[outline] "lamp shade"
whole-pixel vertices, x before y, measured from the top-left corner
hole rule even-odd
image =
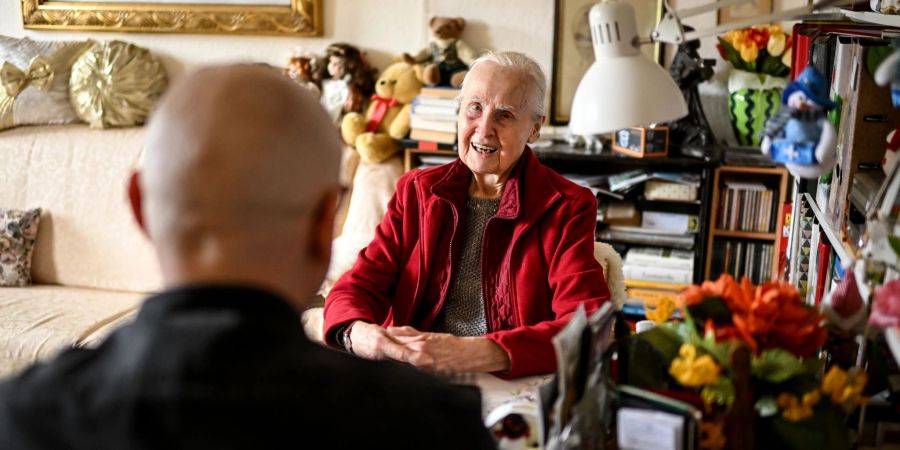
[[[633,126],[645,126],[677,119],[687,115],[687,109],[681,90],[664,68],[645,57],[639,50],[635,11],[631,4],[612,0],[596,4],[592,7],[589,17],[595,60],[583,77],[576,90],[572,106],[569,127],[574,134],[587,135],[606,133]]]

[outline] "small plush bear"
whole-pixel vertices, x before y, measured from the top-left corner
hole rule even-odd
[[[431,38],[429,45],[421,50],[414,56],[404,53],[402,58],[409,64],[425,64],[423,72],[423,81],[427,86],[446,85],[456,87],[460,86],[469,66],[477,57],[476,53],[460,38],[465,25],[465,20],[461,18],[433,17],[429,23]]]
[[[406,136],[410,128],[411,101],[419,94],[422,87],[422,67],[404,62],[397,62],[388,67],[379,77],[375,84],[375,93],[371,98],[365,114],[349,113],[344,116],[341,125],[341,133],[345,142],[355,148],[364,162],[378,164],[396,153],[398,149],[397,140]]]

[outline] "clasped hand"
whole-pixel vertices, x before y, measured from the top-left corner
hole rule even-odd
[[[359,356],[371,359],[390,359],[410,364],[428,371],[443,374],[470,372],[491,372],[509,369],[510,360],[506,352],[494,342],[482,337],[460,337],[445,333],[424,332],[408,326],[387,328],[363,322],[356,322],[351,331],[351,339],[354,353]]]

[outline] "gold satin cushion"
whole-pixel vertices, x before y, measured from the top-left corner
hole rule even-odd
[[[160,61],[146,49],[121,41],[111,41],[96,44],[93,48],[83,53],[73,65],[69,82],[70,95],[72,104],[79,117],[93,128],[122,127],[139,125],[143,123],[167,86],[167,76],[164,68]]]
[[[21,125],[60,124],[75,122],[79,120],[69,101],[68,91],[70,68],[83,51],[92,46],[91,42],[36,41],[26,38],[15,38],[0,36],[0,130]]]

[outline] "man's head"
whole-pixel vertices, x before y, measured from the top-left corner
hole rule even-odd
[[[539,136],[539,132],[545,117],[543,110],[546,80],[539,66],[531,59],[521,53],[509,52],[498,52],[485,55],[474,61],[463,82],[460,100],[458,135],[460,159],[476,174],[497,175],[503,182],[524,151],[526,143],[533,143]]]
[[[269,288],[300,303],[315,292],[327,267],[334,210],[339,191],[338,178],[340,147],[338,135],[326,114],[310,94],[271,68],[260,66],[232,66],[202,70],[187,77],[169,91],[150,120],[142,169],[131,179],[130,196],[137,219],[155,245],[167,285],[208,282],[253,284]]]

